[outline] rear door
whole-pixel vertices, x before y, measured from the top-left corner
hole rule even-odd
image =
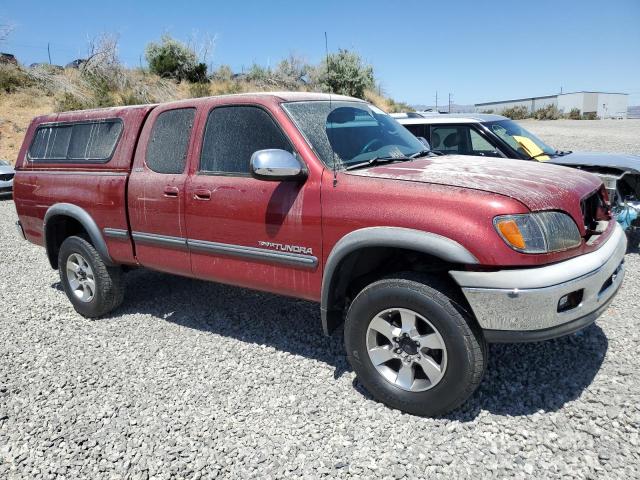
[[[131,229],[136,251],[136,258],[140,264],[157,270],[178,274],[191,274],[190,258],[186,242],[186,234],[184,214],[185,206],[185,188],[187,159],[191,150],[192,133],[196,110],[192,107],[182,107],[178,108],[166,106],[153,110],[144,128],[140,139],[128,188],[128,204]]]

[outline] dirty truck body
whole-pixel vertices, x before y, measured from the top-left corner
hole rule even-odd
[[[84,111],[38,117],[31,123],[17,161],[14,191],[20,235],[45,248],[52,268],[59,268],[63,286],[76,311],[88,317],[103,316],[118,306],[125,293],[123,273],[128,267],[143,267],[168,273],[240,286],[320,302],[322,326],[327,334],[344,323],[347,356],[362,382],[378,399],[395,408],[421,415],[439,415],[461,404],[477,387],[486,367],[486,342],[538,341],[570,333],[592,323],[609,304],[623,281],[626,237],[610,215],[602,182],[593,175],[555,166],[496,159],[431,155],[411,134],[384,113],[357,99],[316,94],[276,93],[215,97],[162,104]]]

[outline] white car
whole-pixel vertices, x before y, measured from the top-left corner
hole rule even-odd
[[[5,160],[0,160],[0,196],[12,195],[13,189],[13,180],[15,175],[15,171],[9,162]]]

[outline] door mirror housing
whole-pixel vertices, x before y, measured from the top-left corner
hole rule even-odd
[[[264,180],[277,181],[301,179],[306,178],[306,172],[301,162],[291,153],[287,151],[279,149],[266,149],[254,152],[251,158],[251,173],[254,178]]]

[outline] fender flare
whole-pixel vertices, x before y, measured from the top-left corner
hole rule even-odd
[[[358,250],[371,247],[380,247],[399,248],[416,251],[431,255],[449,263],[462,264],[479,264],[478,259],[458,242],[437,234],[401,227],[368,227],[351,232],[340,239],[332,249],[324,268],[321,295],[321,311],[322,325],[325,335],[329,335],[342,320],[341,312],[333,308],[331,304],[331,295],[335,287],[335,280],[336,272],[343,260],[350,254]]]
[[[62,216],[71,217],[80,223],[88,233],[92,243],[107,266],[116,266],[109,254],[106,243],[97,224],[88,212],[82,208],[76,205],[67,203],[58,203],[51,206],[47,211],[44,218],[43,229],[44,241],[50,263],[53,268],[57,268],[57,265],[51,254],[50,249],[49,242],[47,238],[47,225],[49,221],[55,217]]]

